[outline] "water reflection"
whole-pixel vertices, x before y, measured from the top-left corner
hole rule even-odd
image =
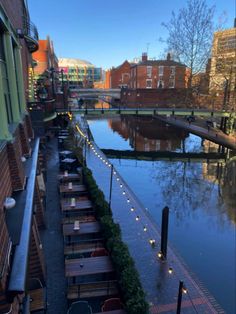
[[[161,217],[161,211],[164,206],[169,206],[171,211],[170,224],[170,241],[174,244],[191,268],[207,286],[228,313],[234,313],[236,309],[234,304],[235,296],[235,283],[232,279],[235,272],[235,244],[236,180],[236,159],[232,153],[227,161],[218,160],[209,163],[204,160],[199,160],[194,162],[172,161],[154,161],[118,159],[112,159],[112,162],[136,194],[149,210],[154,220],[160,225]],[[106,120],[89,121],[89,125],[94,137],[100,148],[105,148],[125,150],[158,151],[165,150],[180,152],[203,152],[210,153],[219,151],[219,146],[187,132],[171,127],[150,118],[124,116]],[[224,287],[228,287],[227,294]],[[161,282],[158,287],[161,289]]]
[[[109,120],[109,125],[111,129],[121,135],[125,139],[129,139],[129,141],[131,148],[137,151],[155,151],[159,150],[164,151],[176,151],[182,149],[182,142],[187,138],[188,134],[186,131],[179,129],[175,128],[171,128],[164,123],[160,122],[153,118],[148,117],[123,116],[119,119],[113,120]]]

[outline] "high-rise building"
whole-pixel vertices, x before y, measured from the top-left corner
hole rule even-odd
[[[235,102],[236,73],[236,24],[234,28],[219,31],[214,33],[214,36],[212,48],[211,64],[210,73],[210,78],[209,89],[211,93],[216,92],[222,92],[224,95],[224,103],[225,107],[229,103]]]

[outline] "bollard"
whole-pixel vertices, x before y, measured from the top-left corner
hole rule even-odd
[[[167,250],[168,234],[168,230],[169,212],[169,208],[166,206],[162,211],[162,220],[161,237],[161,250],[163,258],[166,259],[167,254]]]

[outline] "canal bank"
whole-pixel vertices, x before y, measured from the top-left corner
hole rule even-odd
[[[111,163],[94,143],[86,147],[86,159],[88,167],[91,169],[99,187],[103,190],[107,200],[111,199],[111,206],[114,220],[119,223],[121,227],[123,240],[127,243],[131,254],[134,259],[145,291],[147,295],[147,299],[151,307],[151,313],[175,313],[177,304],[179,281],[183,280],[188,292],[183,295],[182,309],[182,313],[225,313],[220,308],[212,296],[194,280],[187,268],[170,247],[168,249],[168,256],[167,261],[157,257],[160,250],[160,235],[159,230],[152,218],[130,189],[116,169],[111,173]],[[111,182],[112,182],[112,195],[110,193]],[[86,125],[84,125],[84,131],[86,131]],[[110,179],[112,174],[112,181]]]

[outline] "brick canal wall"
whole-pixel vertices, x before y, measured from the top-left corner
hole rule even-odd
[[[223,101],[224,95],[219,93],[217,97],[209,95],[194,95],[190,89],[182,88],[178,89],[175,88],[171,89],[121,89],[121,104],[130,107],[154,107],[177,108],[203,108],[213,110],[221,110],[223,106]],[[229,104],[227,109],[231,109]]]

